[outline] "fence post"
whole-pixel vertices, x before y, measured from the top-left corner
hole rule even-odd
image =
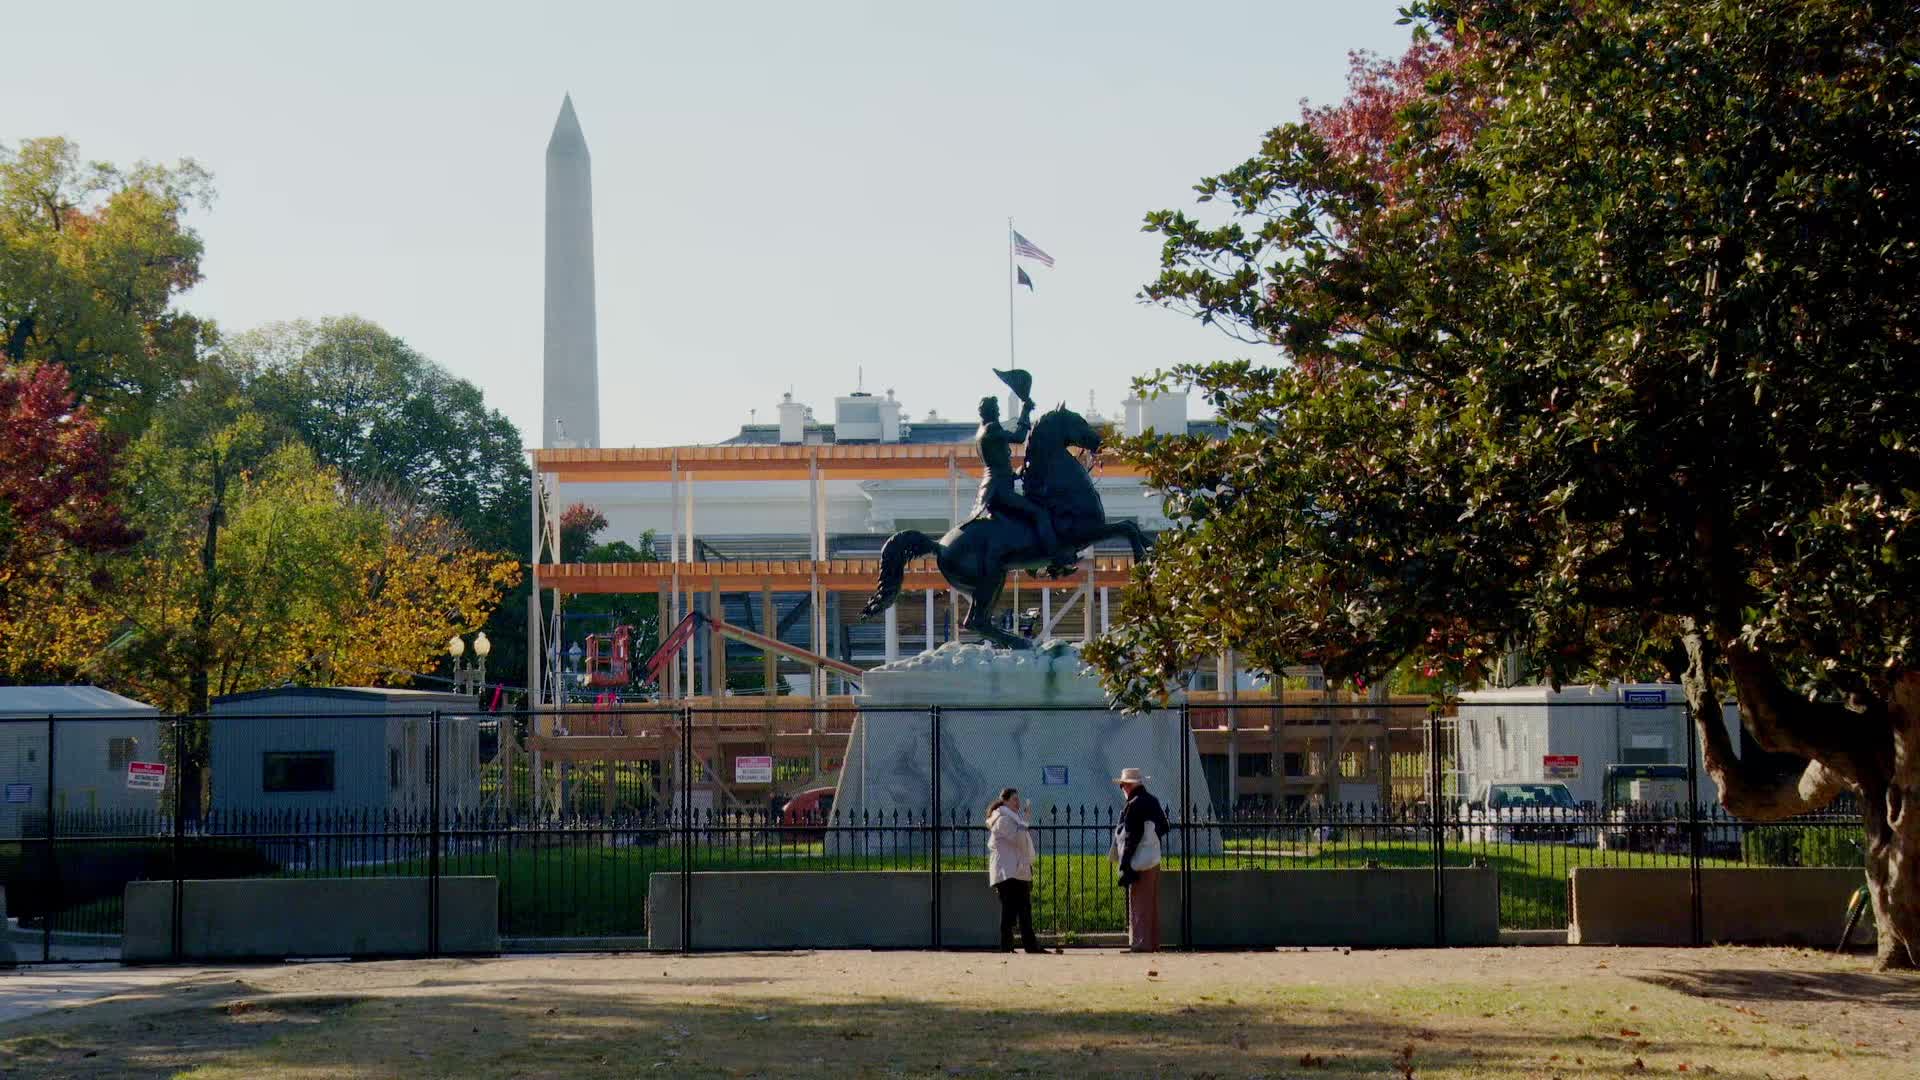
[[[47,718],[47,780],[44,804],[46,816],[45,829],[46,840],[45,871],[45,904],[41,913],[43,928],[43,961],[51,961],[52,924],[57,905],[61,899],[56,848],[55,803],[55,789],[57,784],[56,755],[56,717],[50,713]]]
[[[1433,913],[1435,948],[1445,948],[1447,943],[1445,916],[1445,826],[1442,809],[1444,801],[1441,758],[1440,721],[1441,705],[1437,703],[1430,707],[1428,739],[1429,749],[1429,771],[1432,794],[1431,801],[1431,828],[1433,863]]]
[[[929,805],[930,869],[930,939],[932,948],[938,950],[943,944],[941,892],[942,831],[941,822],[941,741],[942,711],[940,705],[931,705],[929,709],[930,761]]]
[[[185,775],[185,721],[176,715],[174,723],[174,752],[173,756],[174,802],[172,848],[172,904],[170,934],[171,956],[176,963],[184,960],[184,850],[185,794],[183,786]]]
[[[1179,709],[1180,728],[1179,763],[1180,811],[1179,834],[1181,863],[1180,896],[1181,907],[1180,928],[1182,950],[1190,952],[1195,951],[1193,905],[1193,846],[1190,836],[1194,814],[1192,806],[1189,757],[1191,742],[1191,716],[1189,703],[1183,699]]]
[[[681,922],[680,951],[684,954],[692,952],[691,934],[693,922],[691,910],[693,895],[691,876],[692,868],[692,788],[690,780],[693,762],[692,711],[691,706],[683,706],[679,711],[681,733],[681,765],[677,779],[680,788],[679,799],[681,806],[680,834],[681,862],[680,889],[681,893],[680,916]]]
[[[427,952],[429,957],[437,957],[439,953],[439,930],[441,811],[440,770],[441,738],[441,711],[436,709],[430,713],[428,747],[429,817],[428,888],[427,902],[428,922]]]
[[[1698,751],[1698,721],[1689,702],[1683,710],[1686,719],[1688,766],[1688,821],[1689,843],[1690,929],[1692,944],[1697,947],[1705,944],[1702,886],[1702,840],[1700,831],[1697,765]]]

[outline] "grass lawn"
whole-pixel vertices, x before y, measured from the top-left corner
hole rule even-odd
[[[1579,1079],[1647,1075],[1826,1080],[1913,1077],[1920,979],[1867,972],[1865,961],[1778,950],[1610,950],[1538,949],[1131,956],[1113,951],[1037,957],[971,953],[808,953],[773,955],[558,957],[266,967],[211,973],[188,982],[0,1026],[0,1067],[27,1076],[253,1078],[680,1076],[695,1077],[1394,1077],[1433,1080]]]

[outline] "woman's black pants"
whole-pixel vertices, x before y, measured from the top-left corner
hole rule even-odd
[[[1002,951],[1011,951],[1013,947],[1013,931],[1017,921],[1021,933],[1023,946],[1027,952],[1042,952],[1035,938],[1031,902],[1032,881],[1009,878],[993,886],[999,897],[1001,908],[999,946]]]

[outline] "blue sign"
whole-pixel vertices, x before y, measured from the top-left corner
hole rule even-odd
[[[1630,709],[1653,709],[1664,708],[1667,704],[1665,692],[1661,690],[1626,690],[1622,692],[1625,706]]]
[[[5,802],[9,804],[26,804],[32,801],[32,784],[10,783],[5,786]]]
[[[1043,766],[1042,786],[1068,786],[1068,766],[1061,765],[1059,766]]]

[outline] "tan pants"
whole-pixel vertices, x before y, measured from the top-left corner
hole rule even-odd
[[[1130,949],[1135,952],[1156,952],[1160,946],[1159,903],[1159,867],[1140,871],[1135,881],[1128,888],[1128,924]]]

